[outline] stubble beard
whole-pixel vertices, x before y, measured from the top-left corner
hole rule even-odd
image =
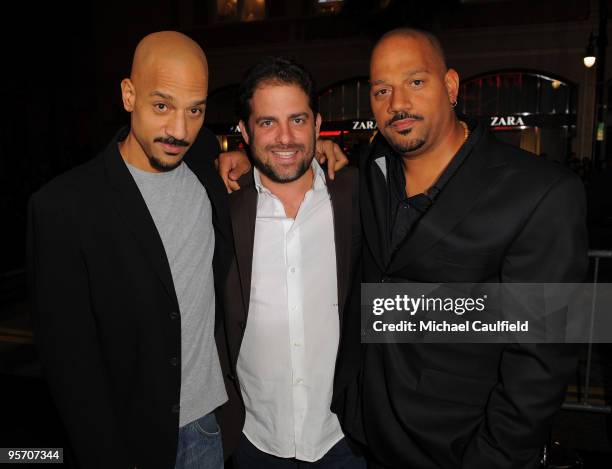
[[[174,160],[170,161],[165,161],[161,159],[154,155],[148,155],[151,166],[159,171],[164,172],[171,171],[175,169],[180,165],[182,161],[182,157],[178,155],[177,156],[173,156]]]
[[[390,134],[383,133],[384,137],[395,152],[401,155],[407,155],[414,152],[422,147],[426,142],[426,140],[422,138],[414,138],[407,141],[401,140]],[[412,131],[412,129],[407,129],[398,133],[403,136],[408,136]]]
[[[310,167],[314,156],[316,145],[316,137],[313,136],[310,154],[306,156],[296,168],[294,172],[287,174],[281,174],[277,172],[273,165],[265,163],[258,153],[257,150],[252,147],[250,148],[253,164],[260,172],[274,182],[283,184],[292,182],[298,179],[306,173]],[[263,150],[270,153],[273,149],[282,151],[284,149],[289,150],[296,149],[303,152],[305,155],[305,145],[289,145],[285,148],[281,148],[277,146],[268,146]]]

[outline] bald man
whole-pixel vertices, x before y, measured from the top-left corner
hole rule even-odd
[[[223,463],[220,434],[213,411],[227,399],[214,338],[215,316],[219,314],[214,285],[224,277],[229,266],[230,245],[227,195],[212,163],[219,150],[215,137],[202,127],[207,94],[208,74],[205,54],[193,40],[176,32],[159,32],[143,38],[135,52],[130,77],[120,83],[124,108],[131,114],[131,126],[121,129],[99,156],[50,182],[31,198],[29,209],[28,263],[36,341],[45,373],[81,468],[221,468]]]
[[[459,89],[458,72],[447,68],[440,42],[431,34],[409,28],[388,32],[374,47],[370,61],[371,106],[380,131],[360,161],[360,198],[364,236],[364,282],[475,283],[518,283],[581,282],[586,274],[587,254],[584,190],[579,179],[567,169],[495,140],[485,124],[456,116],[455,110]],[[458,344],[450,343],[434,344],[364,344],[361,374],[362,426],[354,419],[348,431],[360,436],[372,450],[372,468],[465,469],[525,469],[538,467],[554,414],[560,409],[567,381],[577,363],[572,347],[554,344]]]

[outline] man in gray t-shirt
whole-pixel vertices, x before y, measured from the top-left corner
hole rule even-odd
[[[220,433],[213,411],[227,400],[214,337],[217,298],[229,265],[231,242],[227,194],[212,162],[219,149],[215,137],[202,128],[207,92],[208,72],[205,54],[195,42],[180,33],[166,31],[149,35],[136,46],[130,78],[120,83],[124,108],[131,113],[130,129],[120,132],[99,156],[50,182],[30,199],[28,241],[28,269],[36,340],[45,373],[60,414],[64,422],[81,468],[223,468],[223,455]]]
[[[215,240],[213,231],[211,205],[205,189],[191,170],[184,163],[169,171],[156,173],[144,171],[128,164],[128,168],[135,180],[158,230],[168,259],[181,314],[181,359],[180,428],[209,413],[226,401],[227,397],[220,368],[219,359],[214,340],[215,299],[212,263]]]

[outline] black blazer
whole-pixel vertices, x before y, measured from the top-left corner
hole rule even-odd
[[[66,427],[81,468],[174,468],[176,453],[181,375],[181,330],[179,309],[167,257],[152,217],[118,150],[119,134],[99,156],[55,179],[31,197],[29,208],[28,245],[28,271],[36,342],[51,391]],[[231,239],[226,190],[212,163],[219,150],[214,135],[203,128],[184,160],[206,188],[212,207],[215,233],[214,272],[216,288],[221,287],[229,266]],[[217,320],[223,316],[217,303]]]
[[[374,459],[390,468],[415,468],[520,469],[535,468],[553,416],[563,400],[566,382],[576,365],[574,348],[552,344],[373,344],[364,346],[362,391],[364,428],[353,427],[354,434],[364,433]],[[481,127],[473,131],[474,148],[424,216],[387,265],[383,264],[381,250],[384,218],[378,197],[387,197],[384,176],[372,157],[378,150],[365,155],[361,162],[361,205],[364,230],[364,280],[368,282],[582,282],[587,268],[587,240],[584,191],[581,181],[565,168],[499,142]],[[374,144],[387,145],[379,135]]]
[[[220,359],[224,368],[229,399],[228,403],[219,409],[218,415],[222,431],[225,452],[228,457],[236,447],[244,425],[245,411],[236,374],[236,364],[248,317],[248,309],[250,297],[252,261],[254,242],[257,202],[257,195],[252,170],[240,179],[241,190],[231,194],[230,201],[234,248],[234,256],[227,279],[225,302],[225,331],[218,331],[217,342],[224,345],[226,352]],[[356,378],[359,364],[360,340],[358,328],[359,316],[361,232],[359,218],[358,191],[358,176],[355,167],[338,172],[334,181],[326,179],[332,205],[336,254],[340,338],[332,401],[336,412],[342,412],[344,391],[347,385]],[[313,242],[325,242],[332,234],[322,233],[320,239]]]

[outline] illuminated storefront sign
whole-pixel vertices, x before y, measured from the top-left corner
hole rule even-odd
[[[526,124],[521,116],[491,116],[490,121],[490,125],[494,127],[501,126],[525,126]]]
[[[373,131],[377,130],[376,120],[372,119],[352,119],[354,120],[336,121],[322,121],[322,130],[327,131]]]
[[[498,130],[523,129],[531,127],[548,128],[557,128],[575,125],[576,116],[572,114],[542,115],[532,114],[529,115],[525,114],[523,115],[499,115],[483,116],[482,119],[486,119],[493,130]]]
[[[376,121],[374,120],[353,120],[352,123],[352,130],[373,130],[377,129]]]

